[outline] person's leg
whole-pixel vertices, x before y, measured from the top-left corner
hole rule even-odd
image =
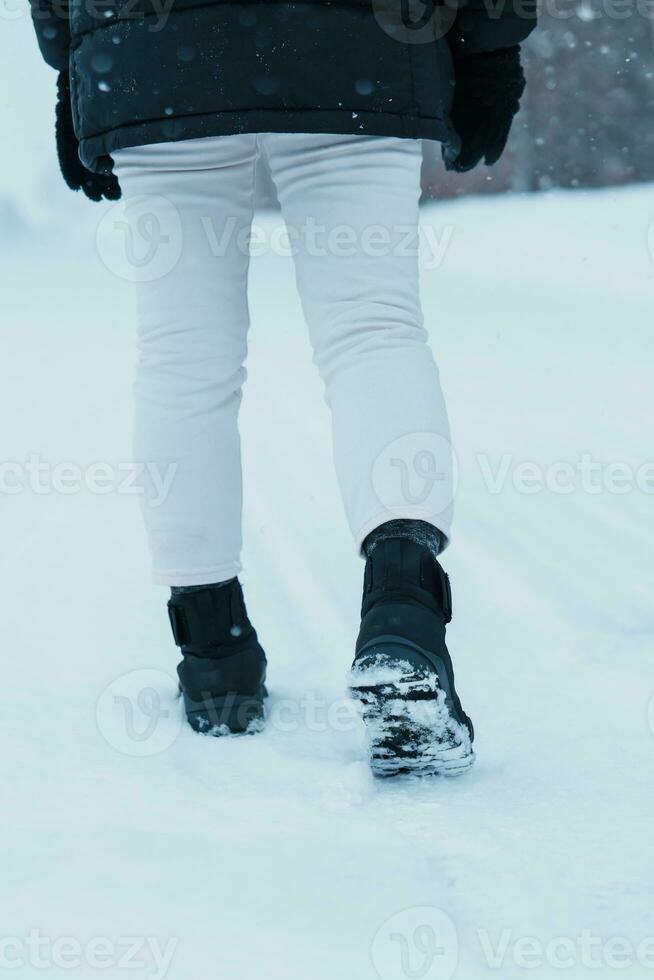
[[[361,623],[350,681],[351,694],[361,701],[368,730],[372,770],[381,777],[407,772],[424,774],[465,772],[474,762],[472,725],[455,691],[453,667],[444,637],[451,614],[450,582],[437,557],[449,534],[452,499],[452,468],[448,421],[436,366],[427,345],[420,307],[417,244],[421,146],[406,139],[306,136],[268,136],[264,141],[285,218],[293,230],[298,284],[318,364],[332,411],[335,460],[349,521],[357,544],[366,558]]]
[[[266,658],[249,619],[237,575],[240,569],[242,494],[240,448],[237,418],[245,372],[246,338],[249,323],[247,289],[250,226],[252,221],[257,137],[233,136],[145,146],[115,153],[116,171],[125,196],[126,214],[135,257],[139,240],[145,256],[150,243],[149,268],[137,264],[139,353],[135,395],[135,456],[148,467],[143,507],[156,582],[172,586],[168,610],[174,638],[184,657],[177,668],[188,721],[196,731],[211,734],[257,730],[262,720]],[[171,480],[162,491],[163,477],[170,470]],[[151,479],[152,469],[159,476],[159,486]]]
[[[437,369],[427,342],[419,297],[418,206],[420,191],[421,144],[417,141],[375,137],[267,134],[262,140],[285,218],[293,235],[297,280],[317,364],[326,387],[326,396],[332,412],[335,464],[348,518],[358,549],[373,530],[397,517],[425,523],[433,530],[422,529],[436,552],[446,545],[451,523],[452,469],[449,427]]]
[[[138,360],[135,390],[135,460],[146,465],[142,503],[156,583],[174,586],[209,584],[232,579],[240,570],[242,488],[240,450],[237,418],[245,372],[246,338],[249,320],[247,298],[248,251],[246,237],[252,220],[256,136],[237,136],[148,145],[115,152],[115,169],[123,190],[128,228],[134,253],[166,246],[160,260],[153,250],[149,266],[134,265],[134,277],[138,282]]]

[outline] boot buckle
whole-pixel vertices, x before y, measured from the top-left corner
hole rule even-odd
[[[186,621],[182,609],[170,601],[168,604],[168,614],[175,644],[179,647],[183,647],[188,632],[186,628]]]
[[[448,575],[439,565],[440,571],[443,612],[446,625],[452,620],[452,596],[450,580]]]

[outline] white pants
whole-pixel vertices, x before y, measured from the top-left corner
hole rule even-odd
[[[419,298],[418,210],[421,146],[417,141],[375,137],[295,134],[250,134],[147,145],[115,152],[114,157],[129,222],[142,220],[144,195],[149,212],[172,207],[180,222],[181,258],[166,274],[139,283],[139,355],[136,385],[135,457],[165,473],[172,462],[177,471],[163,503],[149,507],[146,487],[144,513],[152,555],[154,581],[167,585],[204,584],[228,579],[240,571],[242,489],[238,416],[249,322],[247,296],[248,255],[242,239],[253,219],[254,167],[258,152],[266,154],[287,225],[297,232],[312,224],[325,232],[345,225],[357,247],[354,257],[309,247],[307,235],[299,234],[294,257],[298,287],[314,353],[332,413],[335,463],[348,520],[358,548],[373,528],[394,517],[420,518],[449,534],[452,474],[448,423],[436,366],[426,341]],[[217,262],[206,235],[206,215],[219,238],[222,224],[231,228]]]

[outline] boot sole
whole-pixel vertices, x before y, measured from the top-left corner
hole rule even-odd
[[[255,734],[264,728],[264,699],[269,695],[264,684],[256,696],[248,696],[229,694],[219,697],[208,697],[199,701],[193,699],[184,690],[180,691],[184,704],[187,720],[191,728],[198,733],[215,737],[237,734]]]
[[[379,638],[365,646],[358,654],[350,675],[349,686],[351,694],[362,706],[362,715],[368,734],[371,768],[375,776],[386,777],[411,774],[423,776],[438,775],[456,776],[468,771],[476,761],[471,742],[474,736],[471,723],[456,707],[451,683],[446,667],[440,657],[405,640],[390,636]]]

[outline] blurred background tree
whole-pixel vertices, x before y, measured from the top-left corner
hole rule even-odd
[[[441,164],[439,144],[426,143],[422,185],[425,197],[448,197],[472,193],[545,190],[554,187],[599,187],[654,180],[654,0],[571,0],[542,5],[538,27],[523,47],[525,70],[528,82],[520,113],[515,120],[507,153],[493,170],[482,167],[464,176],[447,174]]]

